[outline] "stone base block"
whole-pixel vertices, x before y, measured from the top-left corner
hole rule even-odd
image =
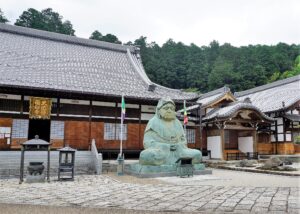
[[[27,175],[26,178],[26,183],[36,183],[45,182],[45,175],[44,173],[40,175]]]
[[[125,173],[131,175],[142,178],[163,177],[179,176],[177,170],[177,166],[175,165],[166,165],[156,166],[146,165],[134,164],[130,164],[125,167]],[[194,175],[212,174],[212,170],[206,170],[204,164],[194,164],[193,167],[194,171],[193,172]]]

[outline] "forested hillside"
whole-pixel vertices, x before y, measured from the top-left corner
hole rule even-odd
[[[241,47],[235,47],[226,43],[221,45],[216,41],[212,41],[209,46],[205,46],[199,47],[194,44],[186,45],[180,42],[175,42],[170,39],[160,47],[155,43],[147,43],[146,38],[142,37],[134,42],[135,45],[139,45],[141,49],[141,54],[145,69],[151,80],[162,85],[174,88],[181,88],[205,92],[227,85],[234,91],[243,90],[251,88],[277,80],[300,74],[300,56],[297,58],[300,53],[300,45],[288,45],[284,43],[280,43],[274,46],[260,45],[252,45]]]
[[[198,46],[194,44],[187,45],[180,42],[176,42],[170,39],[160,46],[154,42],[148,43],[147,38],[142,36],[134,41],[125,43],[129,45],[136,45],[140,47],[143,64],[148,75],[152,81],[168,87],[193,91],[206,92],[227,85],[234,91],[244,90],[251,88],[281,79],[300,74],[300,44],[289,45],[284,43],[280,43],[274,46],[260,45],[251,45],[240,47],[234,47],[228,43],[220,44],[216,41],[212,41],[208,46]],[[71,35],[75,36],[75,31],[71,22],[67,20],[63,22],[63,18],[61,15],[49,8],[40,11],[30,8],[23,12],[14,24],[17,25]],[[103,35],[97,30],[91,33],[90,39],[122,44],[116,35],[110,34]],[[0,22],[6,23],[9,22],[0,8]]]

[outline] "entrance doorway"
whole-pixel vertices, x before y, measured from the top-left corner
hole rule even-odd
[[[28,135],[28,139],[34,139],[36,134],[37,135],[38,135],[40,140],[41,139],[44,140],[48,142],[50,141],[50,125],[51,121],[49,120],[34,119],[30,119],[29,122],[29,128]]]

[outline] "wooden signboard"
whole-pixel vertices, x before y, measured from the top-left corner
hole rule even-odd
[[[51,109],[52,104],[52,100],[49,98],[34,97],[30,97],[30,107],[29,118],[32,119],[50,119]]]

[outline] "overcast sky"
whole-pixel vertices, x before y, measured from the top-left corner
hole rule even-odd
[[[50,7],[64,17],[64,20],[70,20],[75,30],[75,35],[79,37],[88,38],[94,30],[98,30],[103,34],[111,33],[117,36],[122,42],[133,41],[141,36],[146,36],[149,42],[154,41],[161,45],[170,38],[174,39],[176,42],[181,41],[186,44],[194,43],[199,46],[208,45],[212,40],[216,40],[222,44],[226,42],[230,43],[235,46],[239,46],[251,44],[264,44],[273,45],[280,42],[300,44],[300,0],[184,0],[100,0],[0,0],[0,7],[12,25],[22,12],[30,7],[40,10]]]

